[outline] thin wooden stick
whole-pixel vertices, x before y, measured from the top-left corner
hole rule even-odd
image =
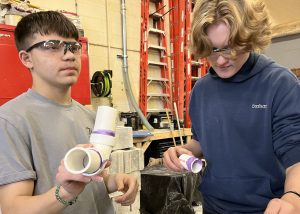
[[[178,115],[177,106],[175,102],[174,103],[174,108],[177,120],[178,130],[180,138],[181,144],[182,145],[184,145],[180,129],[180,124]]]
[[[165,109],[168,121],[168,122],[170,129],[173,141],[174,146],[176,146],[176,142],[174,136],[173,129],[171,123],[171,122],[168,111],[169,110]]]

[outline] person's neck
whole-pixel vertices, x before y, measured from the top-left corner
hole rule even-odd
[[[72,103],[71,92],[71,87],[61,88],[53,88],[45,87],[40,87],[33,85],[31,89],[43,96],[59,104],[64,105],[68,105]]]

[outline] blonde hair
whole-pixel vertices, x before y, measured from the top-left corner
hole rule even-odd
[[[195,56],[201,58],[209,56],[212,50],[212,45],[206,33],[208,27],[213,24],[224,22],[230,29],[230,34],[228,43],[229,47],[234,49],[248,52],[251,51],[260,51],[266,48],[271,43],[271,23],[265,5],[262,0],[198,0],[196,3],[193,14],[193,19],[191,29],[191,41],[190,45],[191,51]]]

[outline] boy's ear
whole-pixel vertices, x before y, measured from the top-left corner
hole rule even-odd
[[[31,54],[23,50],[22,49],[19,53],[19,57],[23,65],[29,69],[31,69],[33,66],[31,55]]]

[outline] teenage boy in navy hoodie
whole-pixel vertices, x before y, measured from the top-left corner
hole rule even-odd
[[[199,189],[203,195],[203,204],[204,214],[260,213],[271,214],[293,214],[300,213],[300,87],[299,80],[286,68],[276,63],[259,52],[269,45],[271,37],[270,24],[269,18],[262,0],[198,0],[194,9],[194,15],[191,31],[191,48],[194,54],[200,58],[207,57],[211,67],[207,75],[198,81],[195,85],[191,95],[189,111],[192,123],[193,138],[186,145],[169,148],[164,154],[164,163],[167,168],[176,171],[182,170],[178,157],[183,153],[206,158],[207,164]]]

